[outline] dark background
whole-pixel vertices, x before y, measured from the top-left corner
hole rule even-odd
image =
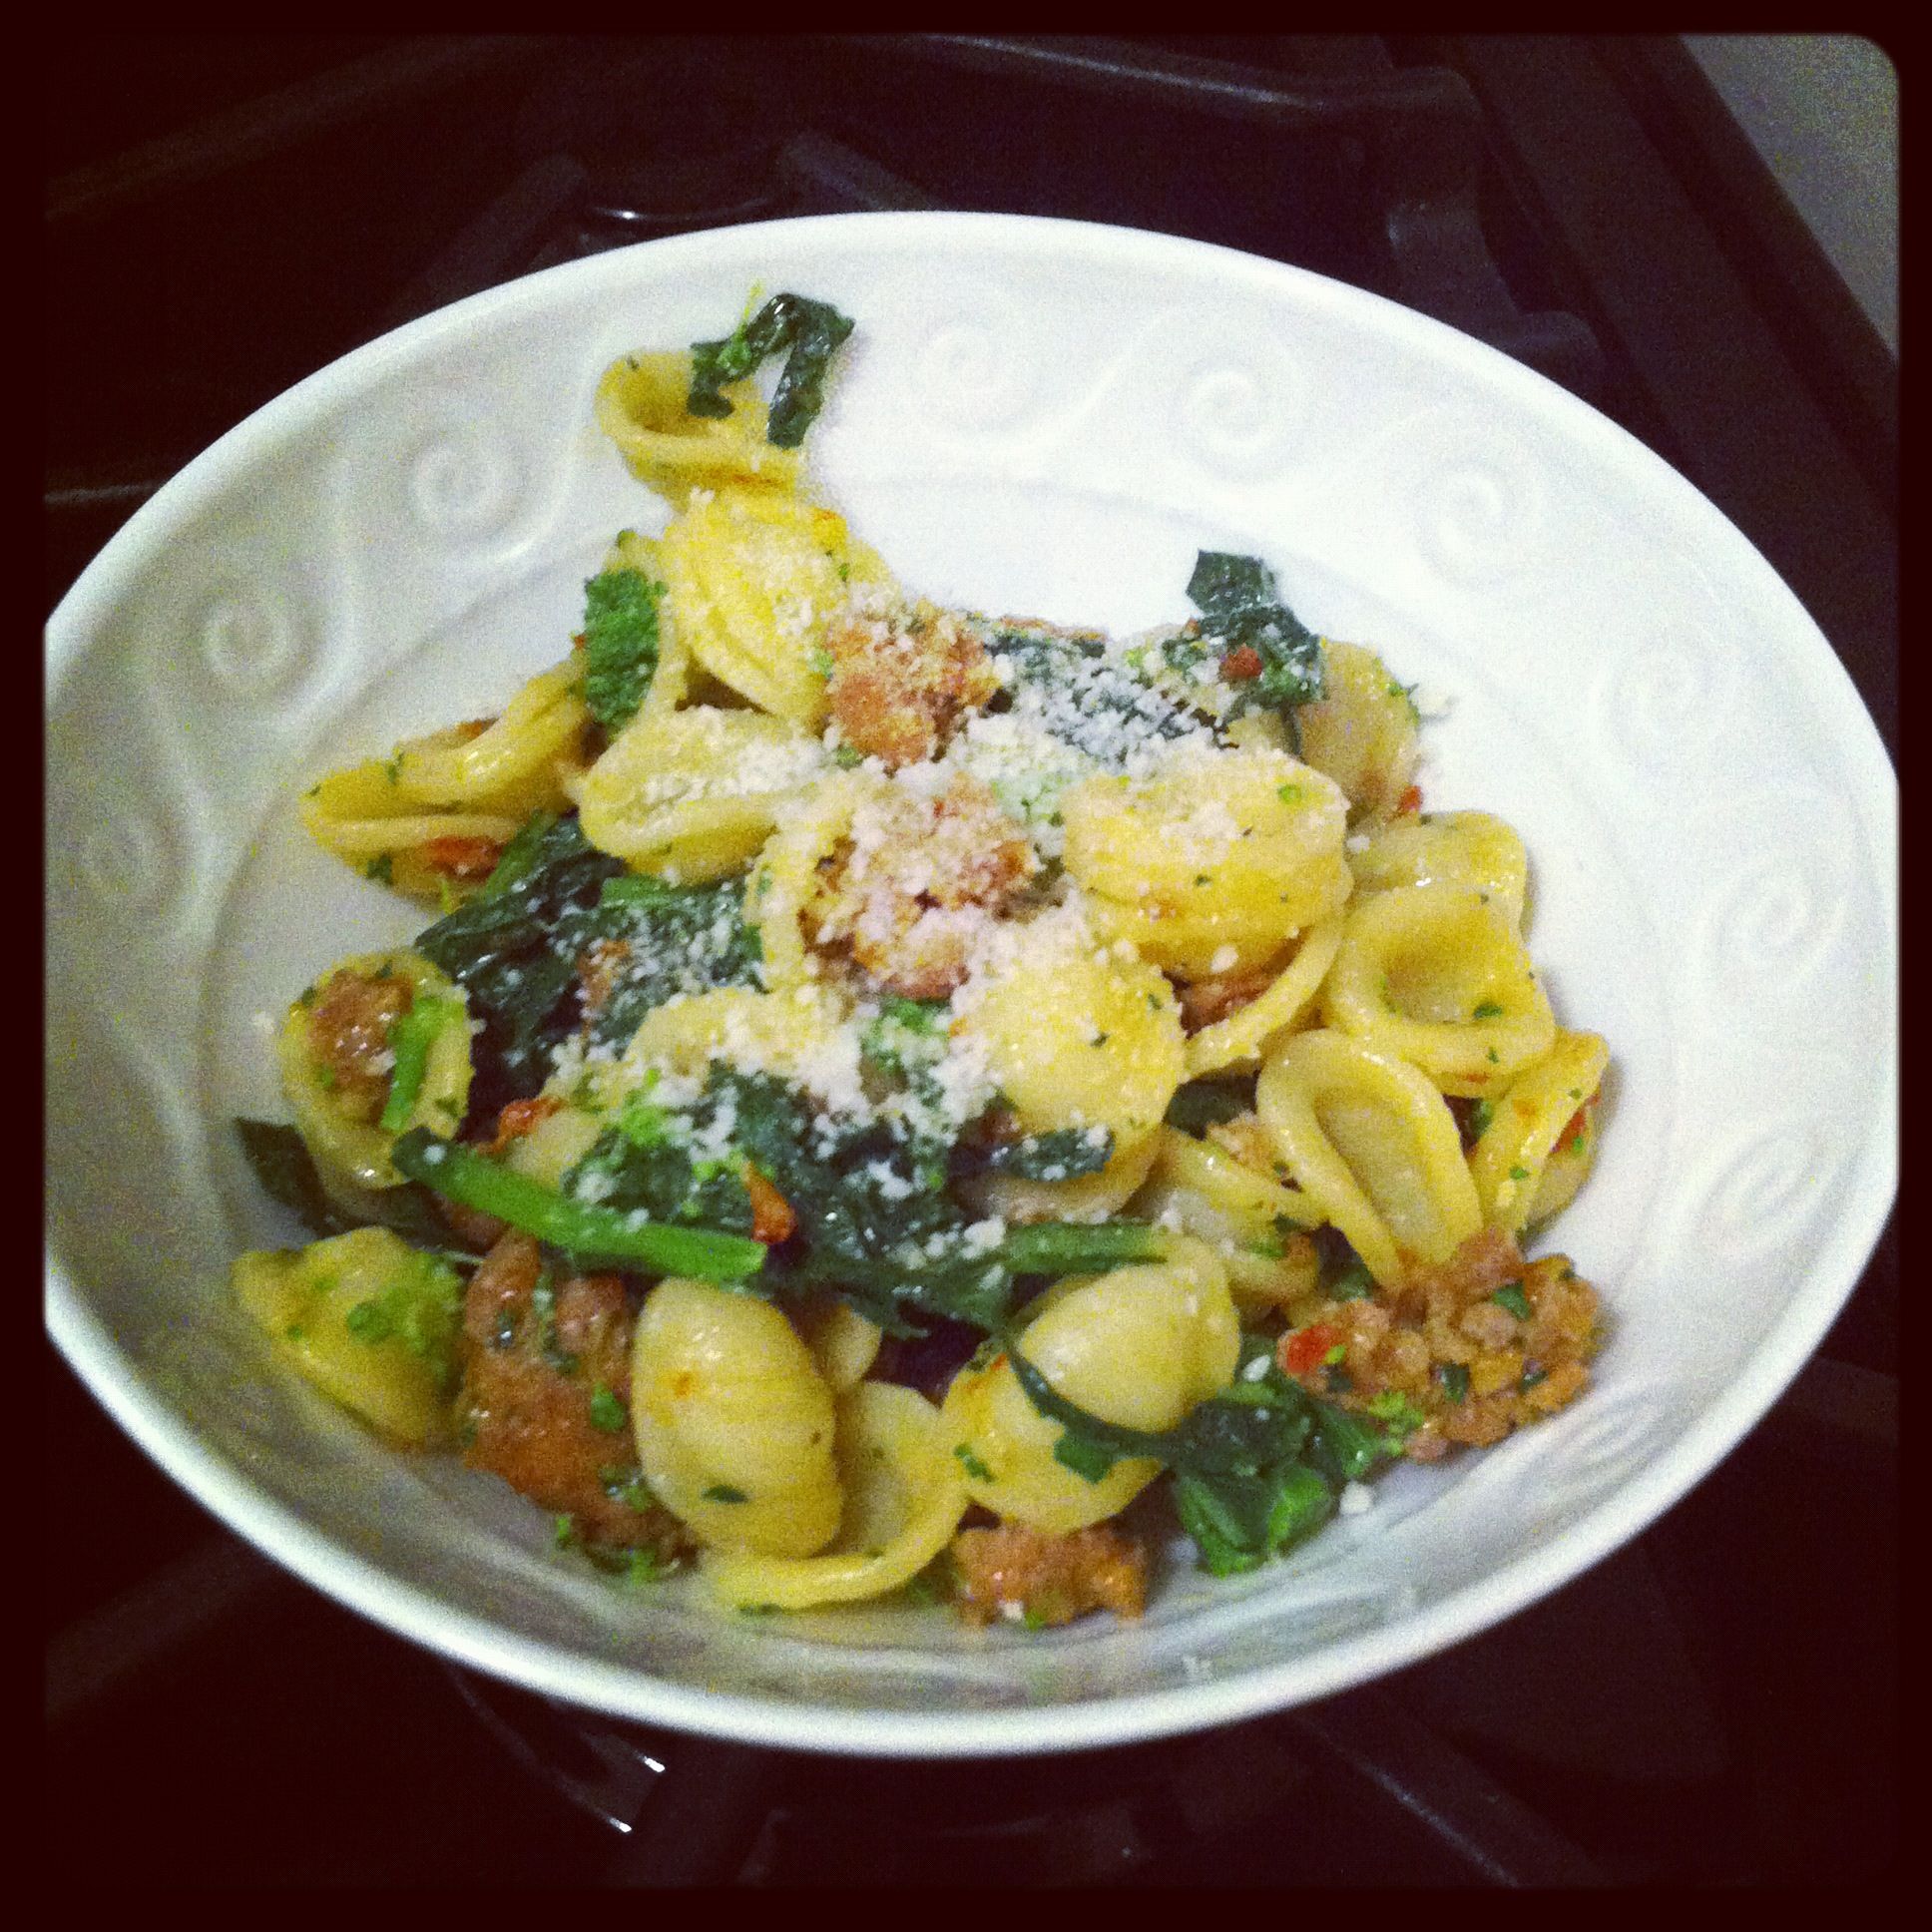
[[[122,36],[53,43],[48,71],[46,546],[49,608],[127,515],[203,446],[291,383],[398,321],[531,267],[656,234],[841,207],[946,206],[1064,215],[1166,230],[1284,258],[1412,302],[1564,380],[1674,462],[1750,536],[1819,620],[1896,756],[1897,368],[1681,48],[1669,40],[1223,37],[1160,41],[806,40]],[[1745,1446],[1639,1542],[1505,1627],[1376,1686],[1278,1718],[1137,1749],[954,1767],[804,1759],[627,1732],[625,1775],[602,1776],[584,1725],[522,1693],[494,1691],[329,1604],[241,1547],[129,1446],[49,1350],[48,1866],[92,1883],[811,1880],[1070,1883],[1860,1882],[1889,1869],[1897,1842],[1897,1252],[1890,1231],[1820,1355]],[[593,1785],[640,1825],[626,1835],[585,1808]]]

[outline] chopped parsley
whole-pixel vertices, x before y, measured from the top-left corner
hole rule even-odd
[[[1370,1399],[1366,1406],[1367,1413],[1385,1424],[1391,1446],[1398,1447],[1426,1422],[1426,1417],[1406,1396],[1395,1390],[1387,1390]]]
[[[443,1394],[454,1393],[458,1371],[456,1348],[464,1310],[464,1287],[453,1266],[433,1253],[411,1250],[377,1291],[356,1303],[342,1318],[349,1334],[372,1348],[394,1340],[431,1369]]]
[[[970,1479],[980,1482],[990,1482],[994,1480],[992,1471],[976,1453],[970,1444],[962,1443],[955,1446],[953,1453]]]
[[[1526,1320],[1530,1317],[1531,1309],[1522,1281],[1518,1280],[1507,1284],[1493,1293],[1489,1299],[1506,1310],[1520,1320]]]
[[[624,1403],[608,1386],[600,1383],[594,1390],[590,1404],[590,1418],[595,1428],[607,1433],[622,1433],[627,1426],[628,1412]]]

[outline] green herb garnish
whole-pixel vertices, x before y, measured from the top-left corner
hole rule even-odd
[[[1506,1309],[1519,1320],[1528,1320],[1531,1314],[1531,1309],[1524,1286],[1521,1280],[1508,1283],[1487,1298]]]

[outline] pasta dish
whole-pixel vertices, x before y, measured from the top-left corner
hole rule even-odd
[[[1591,1170],[1607,1043],[1560,1025],[1524,941],[1529,862],[1515,830],[1487,812],[1423,810],[1417,703],[1373,650],[1307,630],[1260,558],[1206,551],[1174,598],[1194,615],[1131,638],[931,603],[904,585],[810,486],[801,451],[853,322],[822,301],[781,293],[719,340],[621,357],[598,387],[598,423],[649,496],[586,587],[582,630],[504,706],[323,777],[298,804],[315,842],[430,920],[410,943],[333,961],[286,1008],[275,1050],[291,1124],[237,1123],[257,1178],[317,1238],[236,1261],[234,1288],[288,1366],[399,1448],[457,1454],[548,1511],[567,1556],[643,1586],[687,1566],[742,1614],[889,1598],[1032,1627],[1142,1612],[1164,1561],[1253,1571],[1370,1501],[1377,1469],[1488,1447],[1578,1397],[1600,1332],[1598,1296],[1562,1256],[1523,1250]]]

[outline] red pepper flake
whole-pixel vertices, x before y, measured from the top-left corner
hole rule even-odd
[[[1277,1359],[1284,1372],[1297,1375],[1309,1374],[1322,1364],[1329,1351],[1345,1339],[1340,1330],[1330,1324],[1317,1323],[1283,1336],[1277,1346]]]
[[[1220,661],[1221,677],[1228,682],[1246,682],[1259,678],[1264,668],[1262,658],[1252,646],[1242,645],[1226,654]]]
[[[584,650],[587,645],[587,634],[575,634],[572,640],[572,650]]]
[[[1586,1134],[1589,1126],[1588,1115],[1589,1102],[1578,1108],[1558,1137],[1559,1144],[1567,1143]]]
[[[505,1105],[499,1114],[495,1136],[488,1150],[492,1154],[501,1154],[512,1142],[529,1134],[544,1120],[562,1109],[564,1103],[556,1097],[539,1096],[534,1098],[513,1101]]]
[[[1412,784],[1405,789],[1397,803],[1396,810],[1397,815],[1416,813],[1420,811],[1422,803],[1422,794],[1419,786]]]
[[[495,840],[457,836],[429,840],[417,850],[426,866],[459,880],[485,879],[495,868],[504,850],[503,844]]]
[[[783,1196],[755,1165],[747,1163],[742,1175],[751,1209],[753,1238],[767,1245],[774,1245],[787,1239],[797,1227],[796,1213]]]

